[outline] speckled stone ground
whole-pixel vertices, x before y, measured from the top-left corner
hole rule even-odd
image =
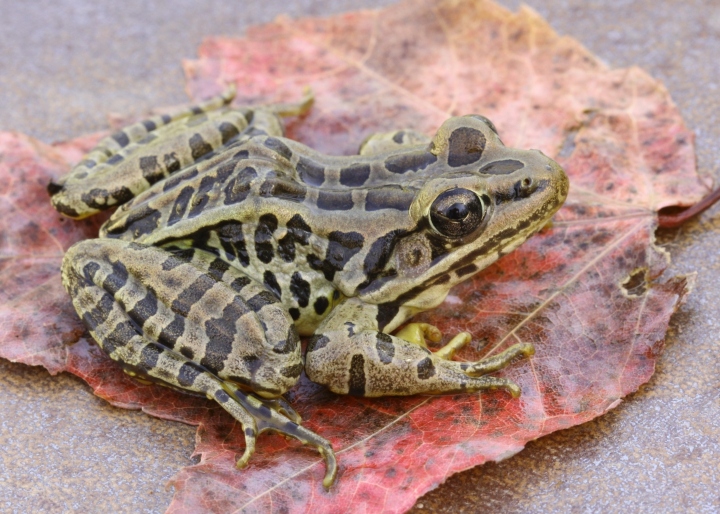
[[[674,258],[670,273],[699,273],[697,288],[673,321],[665,352],[651,381],[609,414],[593,422],[540,439],[509,461],[479,467],[455,476],[417,502],[416,511],[469,512],[496,510],[507,512],[720,512],[720,391],[720,261],[720,206],[680,229],[661,233],[659,238]],[[318,15],[391,3],[379,0],[286,2],[271,0],[249,7],[250,2],[127,0],[123,2],[77,0],[20,2],[0,0],[0,130],[21,130],[47,142],[105,128],[105,112],[134,114],[153,106],[185,102],[180,59],[193,57],[204,34],[240,34],[247,26],[271,20],[276,14]],[[190,463],[195,428],[112,407],[94,396],[81,380],[66,374],[52,377],[42,369],[0,361],[0,512],[162,512],[173,494],[164,485],[179,467]],[[720,179],[720,99],[717,88],[720,83],[720,5],[716,0],[690,1],[616,0],[612,2],[573,0],[525,0],[562,33],[576,38],[613,67],[639,64],[667,85],[691,128],[696,132],[700,172]],[[518,2],[507,0],[503,4],[516,9]]]

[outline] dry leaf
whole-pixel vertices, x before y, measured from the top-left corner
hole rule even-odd
[[[233,81],[239,86],[239,104],[296,100],[305,86],[312,86],[317,101],[308,117],[291,122],[288,135],[325,152],[350,154],[372,132],[409,127],[431,134],[448,116],[477,112],[492,118],[508,146],[540,149],[563,164],[571,180],[571,197],[549,228],[472,280],[453,290],[441,308],[421,316],[450,334],[467,329],[477,338],[458,358],[477,359],[520,341],[535,343],[536,355],[501,372],[521,385],[524,394],[518,401],[501,392],[435,397],[364,399],[335,396],[304,378],[288,395],[307,426],[333,442],[340,464],[339,482],[329,493],[321,485],[325,467],[317,453],[275,435],[263,435],[249,467],[239,472],[233,462],[244,446],[240,428],[221,408],[203,399],[133,382],[93,344],[89,344],[60,284],[59,265],[64,250],[73,242],[95,233],[98,223],[65,221],[51,209],[43,189],[49,178],[61,175],[92,141],[85,139],[50,148],[18,134],[0,135],[0,175],[4,176],[0,208],[4,221],[0,275],[3,293],[0,357],[78,374],[113,405],[142,409],[156,416],[199,425],[197,450],[202,462],[182,470],[172,482],[178,490],[169,512],[288,511],[405,511],[419,497],[457,471],[517,453],[530,439],[587,421],[607,411],[649,379],[663,344],[668,320],[689,288],[686,277],[662,278],[667,258],[652,246],[658,208],[696,203],[708,190],[695,173],[693,138],[662,85],[637,68],[610,70],[572,39],[558,37],[542,18],[525,7],[515,15],[491,2],[414,0],[378,11],[357,12],[323,19],[281,20],[250,30],[243,39],[213,38],[203,43],[199,60],[186,63],[190,91],[196,98],[209,96]]]

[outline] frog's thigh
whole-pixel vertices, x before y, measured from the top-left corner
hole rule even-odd
[[[72,297],[75,308],[102,348],[113,358],[131,369],[177,387],[205,393],[208,381],[197,382],[198,375],[209,374],[219,379],[234,382],[265,397],[274,397],[283,393],[297,381],[302,369],[299,340],[291,319],[273,294],[223,261],[204,251],[191,249],[174,254],[164,249],[124,241],[98,239],[80,242],[68,251],[63,262],[63,280]]]
[[[164,249],[115,240],[98,239],[79,242],[67,252],[63,264],[63,282],[72,297],[74,306],[95,339],[111,358],[122,363],[126,370],[176,387],[203,394],[215,400],[241,424],[246,441],[245,453],[237,462],[238,467],[245,467],[254,451],[256,434],[266,430],[274,430],[317,448],[326,461],[325,487],[332,485],[337,472],[336,460],[331,446],[326,440],[300,425],[284,402],[265,401],[238,389],[237,382],[251,387],[261,395],[276,396],[295,383],[302,369],[298,337],[290,319],[273,295],[224,262],[205,252],[189,249],[182,254],[173,254]]]
[[[487,389],[504,388],[515,396],[521,394],[518,386],[507,379],[489,376],[480,376],[503,368],[517,357],[529,355],[532,351],[531,345],[517,345],[496,356],[477,362],[459,362],[446,359],[444,354],[436,354],[417,344],[378,331],[374,317],[360,310],[359,302],[349,299],[334,309],[330,316],[319,328],[309,343],[306,358],[305,370],[311,380],[326,386],[336,393],[370,397],[392,395],[432,394],[466,392]],[[366,306],[367,311],[376,307]]]
[[[252,120],[248,127],[245,131],[243,135],[252,136],[257,135],[280,136],[284,136],[284,125],[279,115],[269,110],[261,109],[257,109],[252,112]]]
[[[99,142],[70,173],[47,185],[53,204],[61,213],[74,218],[83,218],[115,205],[124,203],[164,178],[190,165],[223,145],[247,127],[245,112],[230,110],[221,108],[234,97],[234,91],[229,89],[226,93],[201,104],[185,107],[171,114],[158,115],[128,126]]]

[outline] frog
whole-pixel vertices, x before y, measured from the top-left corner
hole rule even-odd
[[[472,335],[462,331],[433,352],[426,343],[440,343],[443,335],[433,324],[410,322],[414,315],[440,305],[455,285],[469,279],[546,226],[568,196],[568,179],[561,166],[538,150],[506,148],[491,120],[478,114],[449,117],[431,137],[408,128],[368,135],[356,155],[326,155],[284,135],[283,117],[307,115],[313,103],[312,93],[295,103],[235,107],[233,86],[207,101],[139,121],[104,138],[67,175],[47,185],[53,207],[68,218],[81,219],[115,207],[96,238],[78,242],[67,250],[61,266],[62,281],[78,314],[96,343],[132,377],[204,396],[220,405],[242,428],[246,443],[237,468],[248,466],[259,433],[271,430],[314,447],[325,461],[324,486],[329,489],[338,477],[337,459],[329,441],[309,429],[283,395],[297,383],[302,373],[337,394],[365,397],[460,394],[500,388],[517,398],[522,391],[515,382],[491,374],[535,352],[532,344],[518,343],[473,363],[454,359],[457,351],[472,341]],[[308,338],[304,356],[300,337]]]

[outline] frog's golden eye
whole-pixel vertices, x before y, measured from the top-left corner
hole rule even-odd
[[[444,191],[436,198],[430,209],[430,220],[433,227],[439,234],[451,238],[459,238],[467,236],[476,230],[482,222],[487,211],[486,206],[489,200],[483,201],[475,192],[461,188],[455,188]]]

